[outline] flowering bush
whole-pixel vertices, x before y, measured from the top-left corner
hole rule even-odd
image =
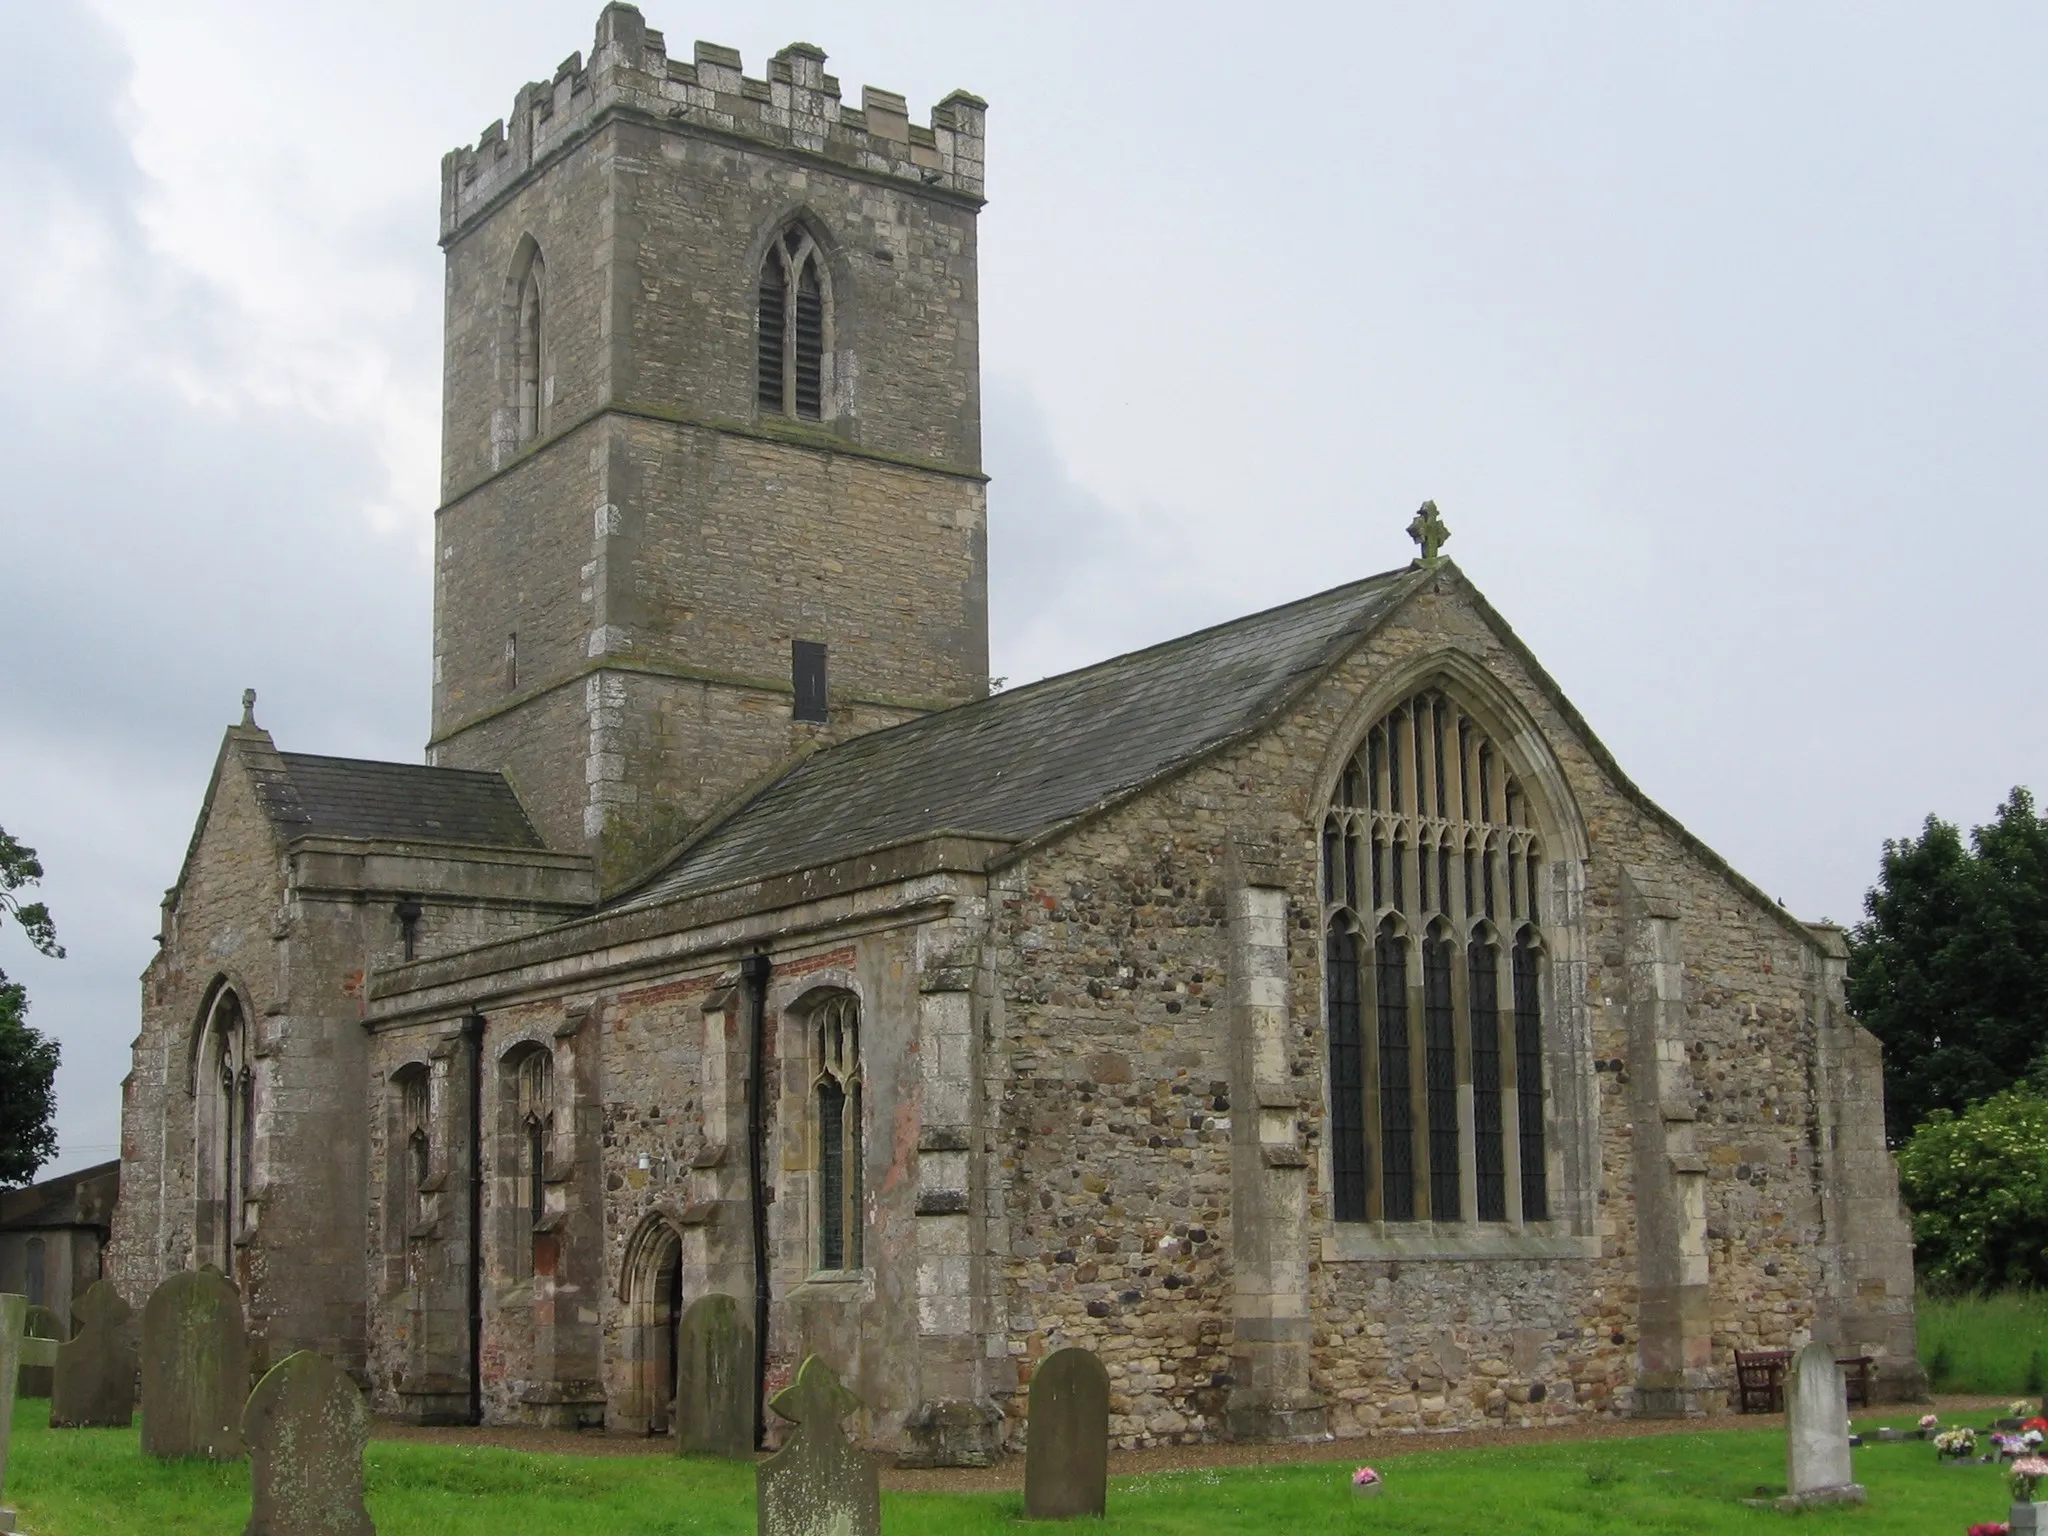
[[[1939,1456],[1958,1458],[1972,1454],[1976,1446],[1976,1432],[1968,1427],[1959,1427],[1942,1432],[1935,1437],[1934,1444]]]
[[[1377,1484],[1381,1482],[1380,1475],[1372,1468],[1368,1466],[1360,1466],[1355,1469],[1351,1478],[1352,1483],[1355,1488]]]
[[[2038,1485],[2044,1478],[2048,1478],[2048,1460],[2038,1456],[2023,1456],[2013,1462],[2007,1473],[2015,1501],[2022,1503],[2033,1502]]]

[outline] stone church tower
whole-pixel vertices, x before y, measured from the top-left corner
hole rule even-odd
[[[870,88],[854,111],[816,49],[797,43],[773,57],[767,81],[746,80],[733,51],[699,43],[692,65],[674,61],[634,8],[613,4],[602,13],[592,56],[518,92],[511,119],[443,161],[441,240],[447,254],[443,482],[437,537],[432,762],[505,772],[551,846],[592,852],[608,885],[634,872],[720,805],[814,746],[984,695],[987,689],[985,498],[980,463],[975,216],[981,204],[984,103],[958,92],[913,126],[901,97]]]

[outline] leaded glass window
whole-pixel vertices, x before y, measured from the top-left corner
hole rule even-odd
[[[863,1264],[863,1091],[858,1004],[852,996],[837,993],[812,1013],[815,1048],[814,1094],[818,1153],[818,1269],[831,1271],[857,1269]]]
[[[1433,687],[1408,698],[1373,726],[1342,774],[1321,835],[1334,1217],[1339,1221],[1513,1223],[1548,1220],[1542,1004],[1543,944],[1537,902],[1544,856],[1525,790],[1485,727]]]

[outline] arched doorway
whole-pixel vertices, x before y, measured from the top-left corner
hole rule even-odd
[[[627,1323],[628,1392],[618,1417],[626,1427],[639,1427],[652,1436],[672,1433],[680,1318],[684,1307],[681,1234],[670,1214],[655,1211],[645,1218],[627,1245],[621,1288]]]

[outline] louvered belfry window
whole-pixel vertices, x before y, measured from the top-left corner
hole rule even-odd
[[[757,354],[757,402],[763,411],[809,420],[820,420],[823,412],[826,315],[821,253],[801,226],[792,226],[772,245],[761,270],[758,295]]]
[[[1523,1224],[1549,1218],[1541,1007],[1543,942],[1538,900],[1544,859],[1525,792],[1483,727],[1434,687],[1405,700],[1372,728],[1341,779],[1322,834],[1333,1219],[1340,1221]]]

